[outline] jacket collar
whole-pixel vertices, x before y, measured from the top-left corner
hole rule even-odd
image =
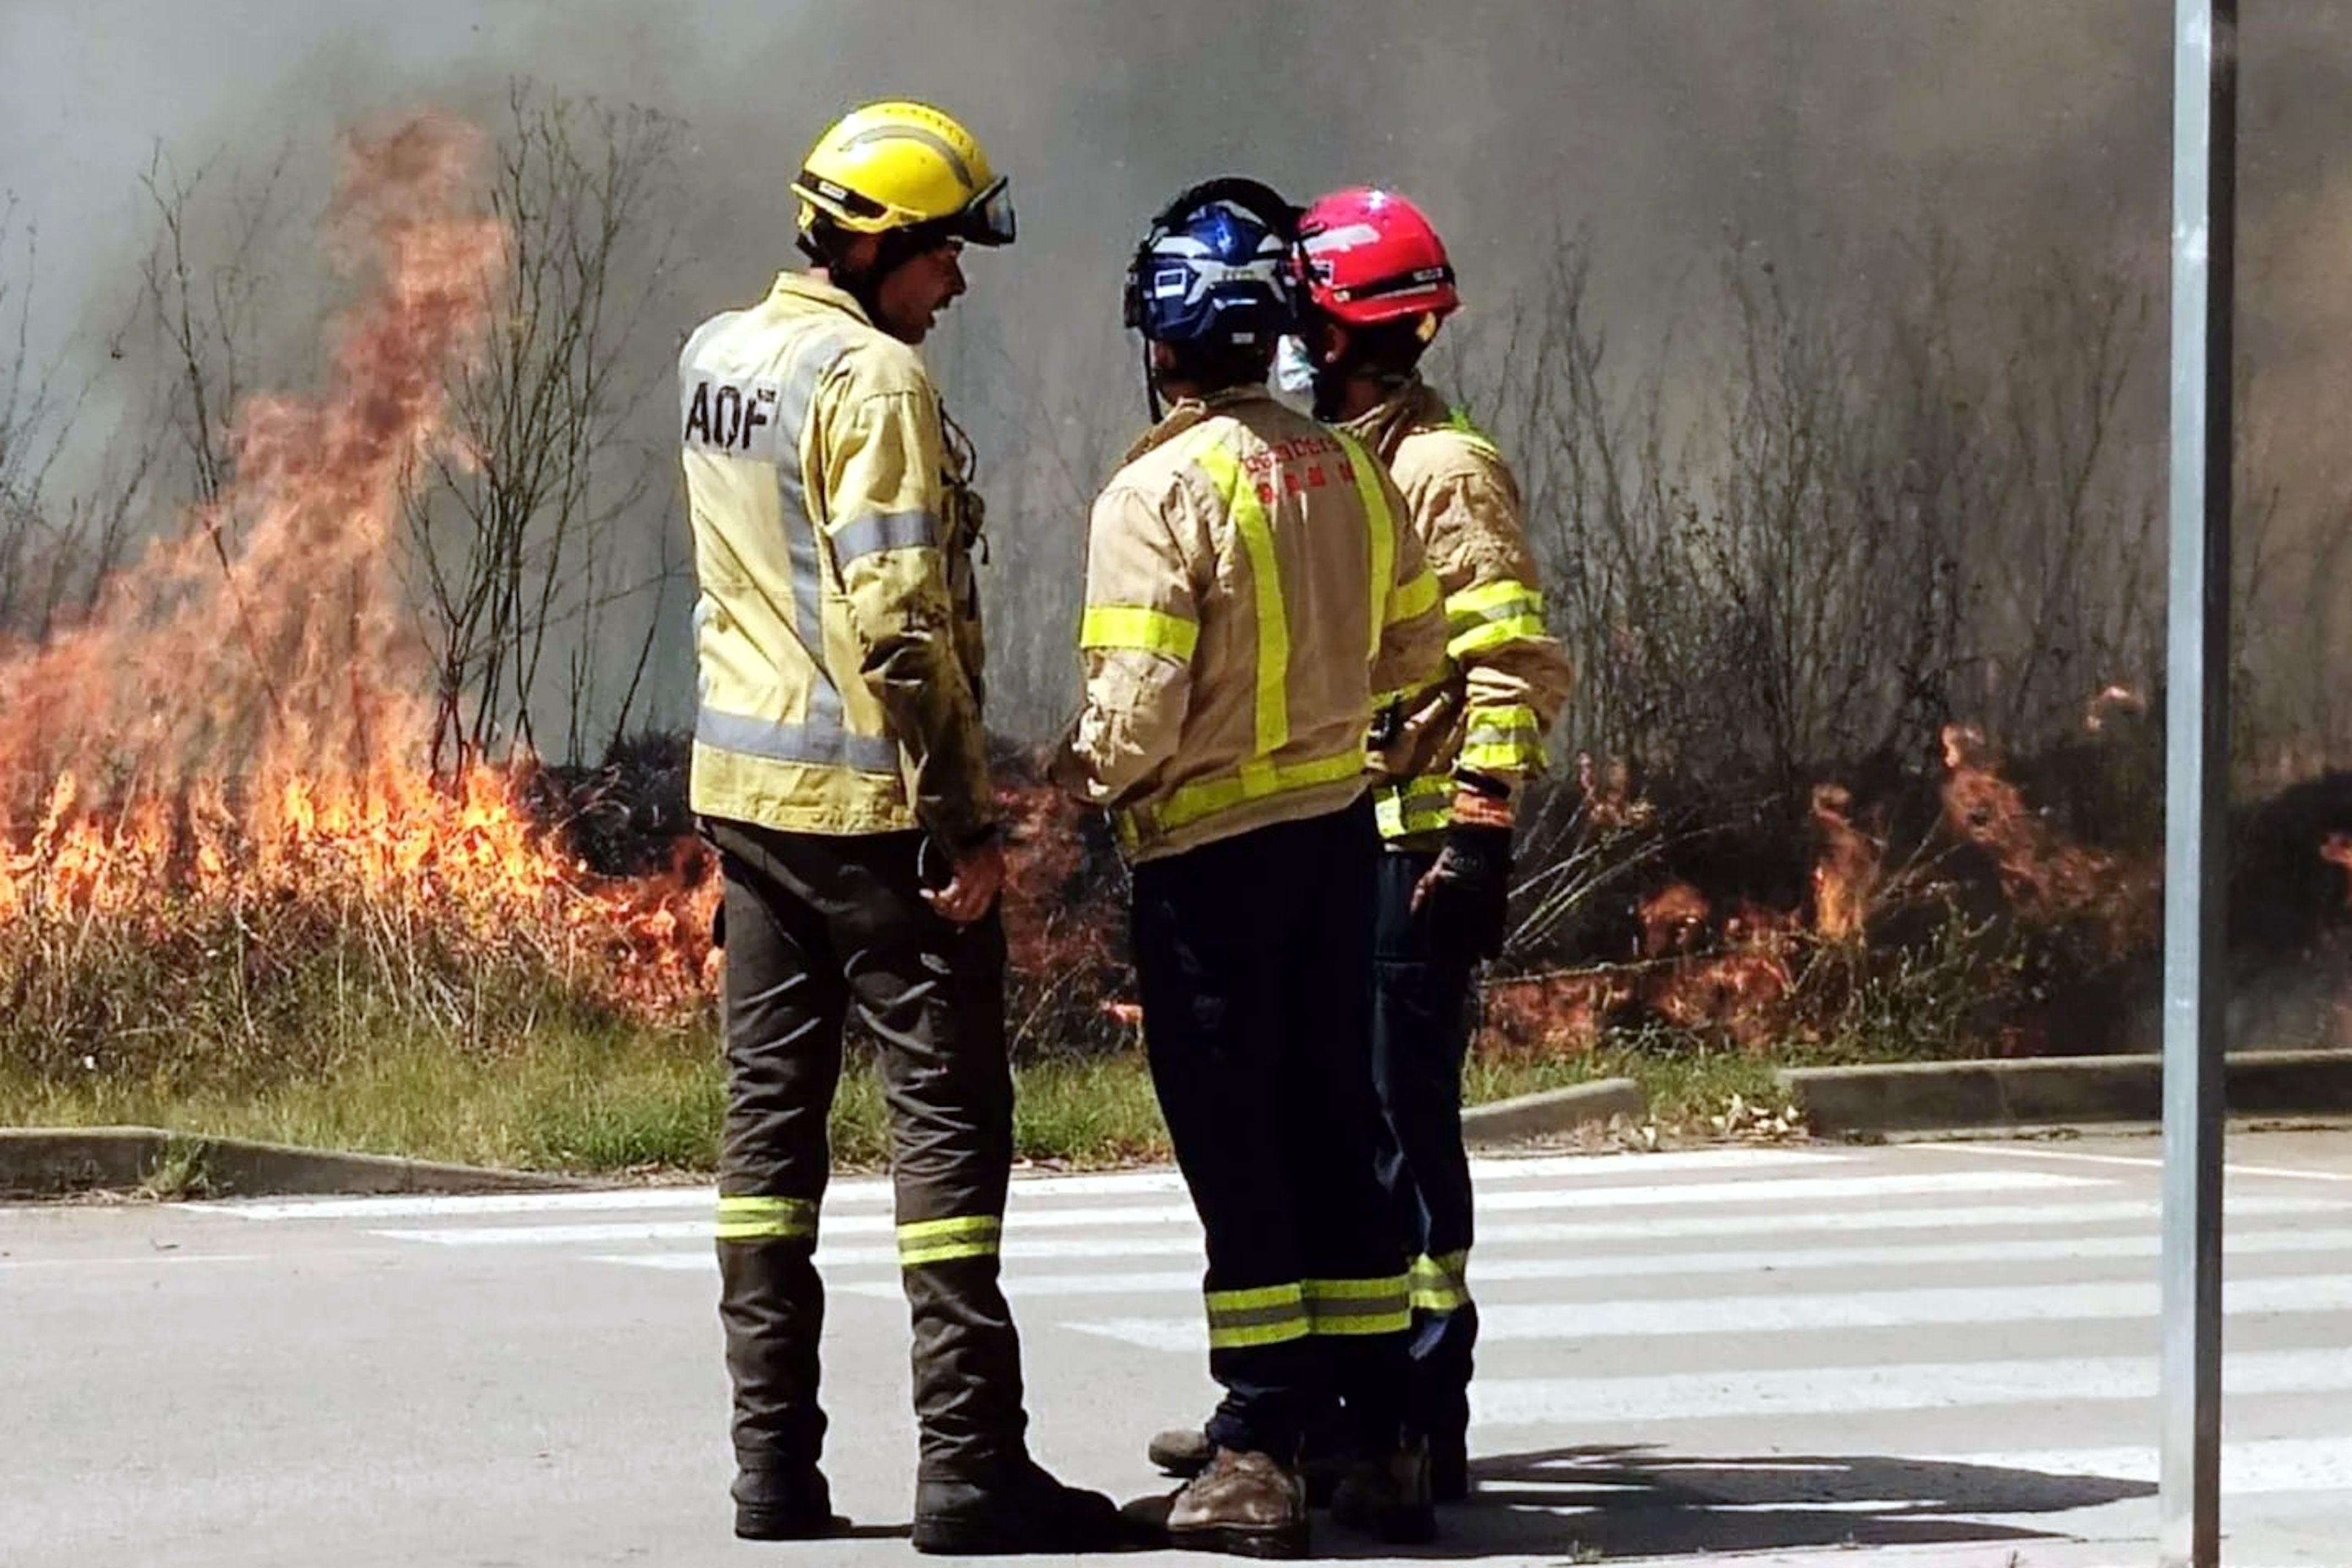
[[[806,272],[788,270],[779,273],[769,296],[772,302],[787,298],[838,310],[870,327],[875,325],[862,305],[850,294],[837,286]]]
[[[1339,427],[1366,444],[1384,463],[1392,461],[1405,437],[1417,431],[1447,425],[1452,414],[1444,398],[1415,374],[1379,404]]]
[[[1135,441],[1122,460],[1129,462],[1171,441],[1210,418],[1236,408],[1256,404],[1276,402],[1264,384],[1250,384],[1214,391],[1201,398],[1181,398],[1158,424]]]

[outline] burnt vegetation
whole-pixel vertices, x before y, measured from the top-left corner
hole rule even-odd
[[[1569,235],[1547,271],[1448,332],[1433,368],[1518,468],[1552,619],[1580,678],[1548,778],[1524,801],[1514,936],[1485,988],[1482,1051],[1532,1058],[1609,1048],[1853,1057],[2150,1049],[2155,1037],[2162,798],[2162,571],[2157,300],[2130,272],[2053,258],[1982,261],[1931,237],[1836,290],[1787,278],[1756,247],[1731,241],[1662,327],[1600,320],[1588,288],[1593,245]],[[507,237],[469,299],[484,327],[442,366],[431,435],[401,461],[383,517],[396,624],[368,624],[373,705],[382,748],[312,759],[323,810],[286,849],[283,766],[263,817],[237,807],[250,781],[162,777],[125,752],[83,762],[64,794],[24,691],[0,690],[0,1046],[36,1073],[321,1064],[327,1045],[402,1018],[507,1050],[554,1007],[698,1036],[707,1020],[711,868],[686,808],[685,669],[656,651],[691,600],[667,425],[668,335],[692,314],[670,291],[679,124],[519,84],[489,123],[470,209]],[[139,387],[110,458],[61,479],[59,432],[93,391],[26,352],[39,255],[26,214],[0,212],[0,660],[22,672],[125,601],[159,625],[228,584],[211,655],[253,689],[242,722],[265,733],[282,701],[247,651],[253,529],[240,412],[285,359],[286,254],[304,245],[279,174],[182,173],[160,155],[146,177],[155,246],[109,341]],[[1000,783],[1013,831],[1011,1026],[1028,1058],[1118,1051],[1139,1040],[1124,944],[1125,879],[1106,831],[1045,786],[1034,752],[1070,689],[1077,566],[1067,538],[1015,520],[1077,516],[1127,432],[1124,362],[1054,387],[980,343],[941,369],[984,433]],[[2238,1046],[2344,1045],[2352,910],[2352,773],[2328,769],[2347,737],[2326,663],[2345,644],[2332,502],[2248,443],[2231,921]],[[169,591],[108,598],[153,538],[177,542]]]

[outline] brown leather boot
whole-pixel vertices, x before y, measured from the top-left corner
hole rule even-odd
[[[1308,1521],[1303,1486],[1297,1474],[1269,1455],[1219,1448],[1202,1472],[1180,1489],[1171,1500],[1165,1524],[1171,1547],[1265,1558],[1303,1558],[1308,1546]]]
[[[1170,1475],[1188,1479],[1208,1468],[1215,1451],[1214,1446],[1201,1426],[1164,1430],[1153,1436],[1147,1447],[1147,1457],[1152,1464]]]
[[[1331,1505],[1335,1521],[1390,1544],[1422,1544],[1434,1540],[1436,1529],[1428,1451],[1423,1443],[1417,1439],[1381,1453],[1356,1458],[1335,1488]]]

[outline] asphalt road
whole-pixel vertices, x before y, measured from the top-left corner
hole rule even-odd
[[[467,1198],[0,1209],[0,1563],[15,1565],[529,1565],[903,1563],[914,1444],[886,1191],[859,1181],[839,1184],[825,1209],[831,1479],[859,1535],[820,1546],[753,1548],[727,1535],[725,1411],[706,1191],[674,1189]],[[1486,1321],[1474,1446],[1480,1500],[1450,1514],[1437,1555],[1533,1563],[1684,1561],[1748,1552],[1759,1563],[1892,1563],[1916,1568],[2141,1568],[2154,1562],[2157,1152],[2153,1140],[1760,1150],[1486,1162],[1471,1279]],[[2232,1142],[2228,1528],[2231,1568],[2352,1563],[2352,1135],[2268,1133]],[[1025,1333],[1036,1451],[1067,1475],[1127,1497],[1156,1487],[1139,1448],[1151,1429],[1205,1411],[1196,1226],[1171,1176],[1150,1173],[1022,1182],[1008,1223],[1008,1274]],[[1370,1555],[1325,1524],[1318,1546]]]

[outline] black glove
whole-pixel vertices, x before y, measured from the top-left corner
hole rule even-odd
[[[1493,959],[1501,953],[1507,931],[1508,893],[1512,867],[1513,831],[1509,826],[1462,821],[1458,818],[1446,828],[1444,847],[1434,865],[1423,876],[1413,894],[1413,908],[1433,921],[1433,943],[1442,951],[1467,954],[1475,959]]]

